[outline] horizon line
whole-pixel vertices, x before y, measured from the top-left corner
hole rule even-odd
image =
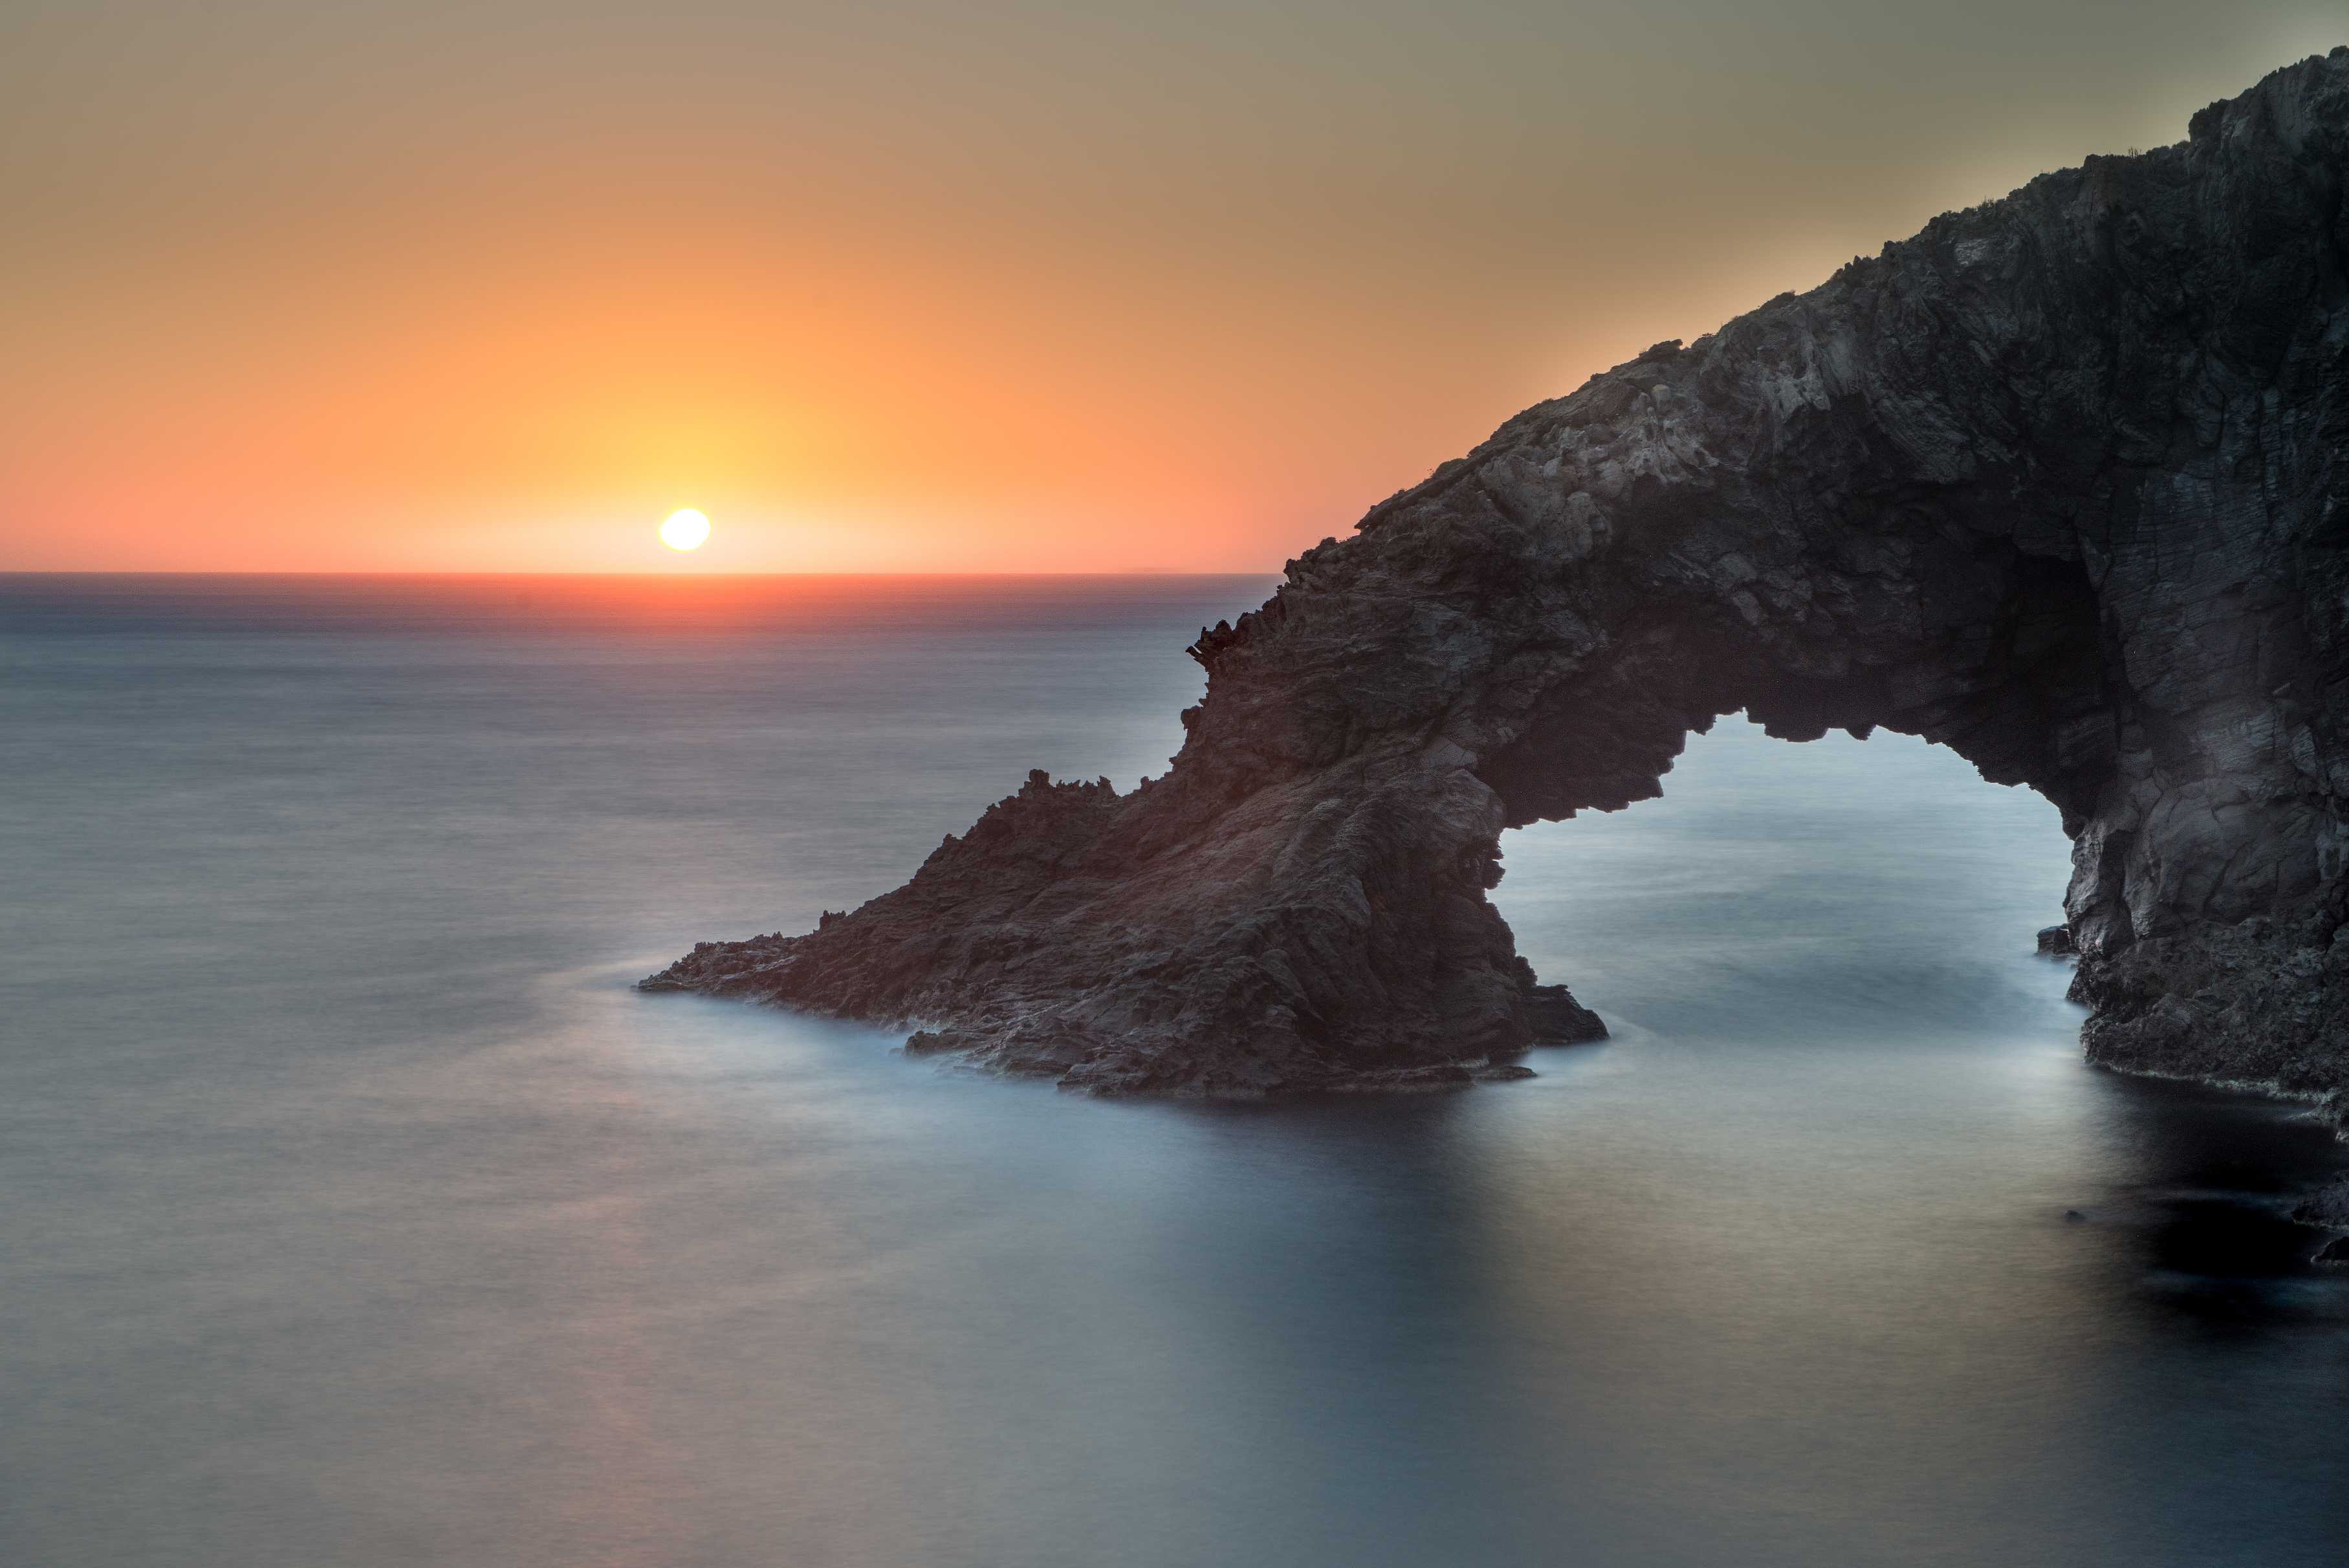
[[[1252,569],[1194,570],[1150,568],[1114,568],[1086,571],[926,571],[685,572],[649,570],[557,571],[358,570],[210,569],[69,568],[22,569],[0,567],[0,578],[49,577],[311,578],[431,578],[481,580],[512,578],[638,579],[691,582],[785,578],[982,578],[1237,577],[1284,575],[1285,566]]]

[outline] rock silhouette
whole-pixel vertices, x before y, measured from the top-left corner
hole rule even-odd
[[[1130,793],[1037,775],[930,856],[909,883],[804,935],[705,944],[646,983],[925,1026],[912,1043],[1097,1091],[1228,1095],[1464,1081],[1541,1043],[1604,1033],[1561,986],[1538,985],[1491,903],[1503,829],[1651,798],[1689,734],[1739,708],[1789,740],[1880,727],[1951,746],[1995,782],[2031,785],[2056,804],[2075,849],[2065,912],[2090,1057],[2116,1066],[2331,1093],[2349,1071],[2343,804],[2349,782],[2349,50],[2335,50],[2194,116],[2188,141],[2042,177],[1686,344],[1669,342],[1512,419],[1475,450],[1369,511],[1354,537],[1306,552],[1270,602],[1192,646],[1210,678],[1169,772]]]

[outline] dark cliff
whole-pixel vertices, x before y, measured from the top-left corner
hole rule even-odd
[[[1538,986],[1490,902],[1504,828],[1652,797],[1689,732],[1741,707],[1789,739],[1878,726],[1950,745],[1995,781],[2032,785],[2058,805],[2075,852],[2067,907],[2091,1057],[2119,1066],[2333,1092],[2349,1078],[2349,958],[2342,818],[2349,786],[2349,49],[2292,67],[2195,117],[2186,142],[2045,176],[1683,346],[1671,342],[1510,421],[1477,449],[1370,511],[1355,537],[1306,552],[1266,606],[1198,639],[1209,688],[1169,773],[1130,794],[1033,778],[895,891],[805,935],[706,944],[647,983],[927,1026],[913,1041],[1098,1090],[1226,1094],[1464,1078],[1546,1038],[1588,1037],[1599,1026],[1557,986]]]

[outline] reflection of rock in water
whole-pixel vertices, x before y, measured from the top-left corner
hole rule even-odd
[[[2336,1276],[2314,1259],[2307,1231],[2251,1195],[2205,1195],[2162,1202],[2146,1243],[2152,1295],[2168,1308],[2207,1322],[2242,1328],[2341,1316],[2337,1290],[2321,1289],[2312,1295],[2308,1287]]]
[[[2349,1078],[2343,801],[2349,784],[2349,401],[2336,222],[2349,145],[2349,49],[2296,66],[2195,117],[2188,142],[2041,178],[2003,201],[1946,216],[1803,296],[1785,295],[1685,347],[1674,340],[1512,420],[1475,451],[1370,511],[1357,537],[1307,552],[1266,606],[1197,639],[1209,686],[1170,773],[1130,794],[1039,776],[936,851],[907,885],[805,935],[703,945],[646,984],[933,1026],[922,1044],[1095,1091],[1247,1095],[1346,1082],[1417,1084],[1599,1027],[1565,993],[1539,987],[1490,902],[1504,828],[1652,797],[1689,733],[1741,707],[1789,739],[1880,726],[1951,745],[1997,782],[2031,784],[2055,802],[2076,847],[2066,917],[2094,1058],[2133,1068],[2331,1092]]]
[[[2277,1278],[2301,1274],[2310,1250],[2306,1231],[2277,1217],[2271,1210],[2253,1201],[2229,1195],[2174,1200],[2153,1232],[2150,1260],[2158,1267],[2197,1276],[2239,1279]]]
[[[2137,1242],[2151,1300],[2212,1325],[2237,1328],[2349,1321],[2349,1298],[2338,1287],[2339,1276],[2313,1261],[2324,1240],[2293,1217],[2311,1193],[2349,1179],[2341,1170],[2341,1148],[2328,1129],[2286,1108],[2178,1081],[2116,1080],[2111,1087],[2129,1100],[2146,1166],[2098,1216]]]

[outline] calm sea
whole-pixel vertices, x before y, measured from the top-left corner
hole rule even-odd
[[[626,988],[697,939],[798,928],[889,888],[1033,767],[1127,783],[1163,768],[1199,682],[1181,646],[1268,591],[1258,579],[670,581],[0,579],[0,1563],[35,1567],[1236,1568],[2338,1564],[2349,1536],[2349,1283],[2302,1262],[2321,1238],[2276,1217],[2286,1192],[2342,1163],[2339,1147],[2282,1105],[2088,1070],[2059,966],[2031,954],[2067,872],[2053,809],[1912,739],[1778,744],[1734,717],[1692,745],[1660,801],[1509,836],[1501,904],[1530,958],[1609,1018],[1612,1042],[1537,1056],[1537,1079],[1440,1097],[1234,1109],[1095,1102],[905,1058],[876,1031]]]

